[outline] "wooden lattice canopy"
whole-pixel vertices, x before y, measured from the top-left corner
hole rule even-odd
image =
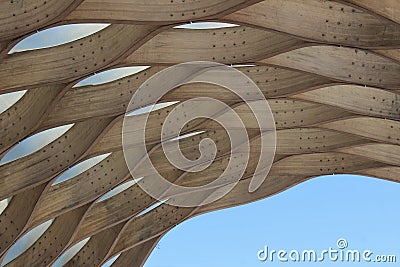
[[[175,225],[194,216],[215,210],[243,204],[265,198],[314,177],[331,174],[358,174],[399,182],[400,177],[400,0],[349,0],[345,1],[311,0],[141,0],[2,0],[0,4],[0,94],[28,90],[21,99],[0,115],[0,157],[25,138],[47,129],[73,123],[73,127],[55,141],[31,154],[0,166],[0,200],[12,197],[11,201],[0,217],[0,260],[4,257],[15,242],[28,231],[53,218],[53,223],[35,243],[6,266],[49,266],[71,246],[88,237],[90,241],[65,265],[70,266],[99,266],[114,256],[122,253],[112,266],[142,266],[158,240]],[[251,162],[238,185],[228,194],[216,202],[196,208],[182,208],[164,204],[141,216],[136,216],[157,202],[136,185],[104,201],[96,201],[103,195],[122,183],[133,179],[126,165],[121,144],[121,130],[123,117],[130,99],[140,85],[155,73],[177,63],[200,60],[247,66],[237,67],[258,85],[272,109],[277,128],[277,143],[275,160],[268,177],[257,191],[249,193],[247,189],[255,167]],[[148,146],[152,160],[162,173],[172,181],[192,185],[211,180],[220,174],[226,164],[229,147],[225,132],[216,124],[206,119],[185,127],[185,133],[205,131],[198,135],[181,140],[181,146],[187,158],[198,156],[198,142],[207,136],[218,143],[219,154],[209,169],[197,174],[185,173],[169,164],[163,154],[155,125],[160,125],[174,105],[151,113],[150,120],[155,133],[149,137]],[[15,44],[38,30],[65,24],[88,23],[112,23],[99,32],[75,41],[54,47],[8,54]],[[165,96],[162,101],[180,101],[200,96],[206,96],[221,100],[231,106],[247,120],[253,158],[257,156],[257,142],[260,132],[255,129],[244,105],[235,95],[216,85],[198,83],[182,86]],[[78,87],[72,87],[79,81],[96,73],[122,66],[152,66],[141,72],[106,84]],[[54,180],[64,171],[82,161],[106,153],[112,154],[90,169],[64,182],[53,185]],[[198,30],[177,28],[173,26],[198,21],[216,21],[238,24],[238,27]],[[146,180],[146,168],[141,171]]]

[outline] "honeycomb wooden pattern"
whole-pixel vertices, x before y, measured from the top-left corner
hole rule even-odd
[[[6,209],[0,215],[0,263],[15,243],[30,230],[51,219],[53,223],[35,243],[5,266],[51,266],[65,251],[86,238],[91,238],[66,266],[100,266],[116,255],[120,255],[112,266],[142,266],[161,237],[179,223],[198,215],[263,199],[315,177],[334,174],[359,174],[400,183],[400,2],[396,0],[250,0],[152,0],[146,1],[96,0],[10,0],[0,2],[0,94],[28,90],[21,99],[0,114],[0,158],[26,138],[42,131],[69,124],[74,124],[68,131],[52,142],[31,154],[0,166],[0,200],[12,197]],[[267,178],[257,191],[250,193],[248,189],[251,178],[258,175],[255,171],[261,135],[247,105],[236,95],[215,84],[197,83],[182,85],[164,96],[160,102],[182,101],[197,97],[209,97],[220,100],[230,106],[243,120],[250,137],[250,161],[241,179],[234,189],[217,201],[200,207],[177,207],[163,204],[141,215],[157,202],[136,184],[105,200],[100,200],[106,193],[134,179],[126,166],[122,146],[123,119],[131,97],[148,78],[172,65],[188,61],[213,61],[234,66],[253,80],[269,103],[275,120],[277,142],[274,162]],[[230,145],[225,130],[218,124],[208,119],[199,119],[189,122],[181,134],[200,133],[179,142],[184,156],[194,159],[199,156],[198,145],[203,138],[210,138],[217,143],[218,153],[208,170],[197,173],[186,172],[173,167],[163,153],[159,127],[177,104],[152,112],[149,117],[147,144],[150,157],[157,168],[169,181],[186,186],[192,186],[212,181],[221,173],[229,160]],[[13,53],[8,53],[18,42],[40,30],[72,23],[111,23],[106,28],[81,39],[53,47]],[[126,66],[151,66],[141,72],[103,84],[74,87],[76,83],[96,73]],[[110,155],[92,167],[64,182],[53,184],[59,175],[80,162],[106,153]],[[236,27],[197,30],[173,27],[178,25],[200,21],[232,22]],[[137,170],[144,179],[152,179],[152,175],[141,162],[142,155],[138,153]],[[138,115],[135,119],[140,123],[146,116]],[[262,96],[252,96],[254,101],[262,101]]]

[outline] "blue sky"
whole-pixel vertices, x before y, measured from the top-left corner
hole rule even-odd
[[[257,252],[266,245],[275,250],[298,250],[311,249],[321,251],[330,247],[336,248],[336,241],[340,238],[345,238],[349,244],[349,249],[370,250],[377,254],[395,255],[400,262],[400,206],[400,185],[392,182],[358,176],[336,175],[317,178],[299,185],[280,194],[255,203],[202,215],[178,225],[163,238],[146,263],[145,267],[180,267],[227,266],[231,267],[286,266],[398,266],[398,264],[348,263],[300,263],[260,262],[257,258]],[[32,36],[18,45],[13,51],[17,51],[55,45],[82,37],[107,25],[76,25],[74,26],[63,26],[63,32],[59,29],[48,30]],[[140,68],[125,68],[99,76],[93,76],[80,84],[99,83],[138,71]],[[12,96],[0,97],[0,109],[9,105],[22,95],[17,93]],[[10,159],[38,144],[31,141],[24,144],[12,155],[7,155]],[[47,139],[42,136],[40,142]],[[74,175],[80,172],[74,169]],[[196,24],[191,27],[200,27]]]
[[[227,266],[231,267],[292,266],[350,266],[354,267],[377,266],[398,266],[400,259],[400,209],[399,205],[400,185],[395,183],[361,176],[336,175],[321,177],[308,181],[277,195],[251,204],[202,215],[180,224],[165,236],[151,255],[145,267],[214,267]],[[299,251],[311,249],[321,251],[330,247],[337,249],[336,243],[339,238],[345,238],[349,244],[348,249],[369,250],[381,255],[397,255],[398,264],[388,263],[349,263],[341,262],[331,263],[327,261],[323,263],[261,262],[257,259],[257,252],[267,245],[272,249],[290,251],[294,249]]]

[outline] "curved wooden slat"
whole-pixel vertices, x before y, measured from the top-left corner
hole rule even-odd
[[[400,19],[397,14],[400,14],[400,5],[398,1],[394,0],[384,0],[377,2],[379,1],[369,0],[341,0],[341,2],[347,3],[351,3],[358,6],[377,14],[382,15],[382,16],[394,21],[398,23],[400,23]]]
[[[95,204],[93,208],[88,214],[88,216],[84,223],[83,229],[88,229],[87,225],[97,221],[97,225],[103,225],[101,227],[114,224],[131,216],[132,213],[138,209],[130,210],[137,203],[126,202],[126,199],[135,199],[139,193],[143,197],[143,193],[137,185],[136,185],[122,195],[116,196],[102,203]],[[316,129],[300,129],[298,130],[286,130],[278,131],[278,140],[291,140],[283,144],[278,142],[278,153],[284,151],[286,146],[291,146],[294,138],[298,136],[298,132],[304,132],[304,134],[300,134],[301,140],[311,142],[315,141],[314,137],[320,135],[320,149],[325,151],[342,146],[359,144],[367,141],[354,137],[349,136],[350,141],[342,138],[347,135]],[[181,146],[185,155],[189,158],[192,158],[199,153],[191,148],[195,148],[197,143],[205,137],[211,138],[220,142],[218,144],[223,154],[229,151],[229,146],[225,146],[227,139],[222,136],[215,139],[218,135],[211,135],[204,133],[194,137],[194,140],[186,140]],[[159,149],[151,154],[155,165],[159,167],[159,170],[165,169],[170,170],[169,164],[162,163],[164,159],[162,150]],[[172,177],[183,173],[182,171],[174,170],[167,173],[162,172],[164,177],[172,182],[176,179],[166,177]],[[219,173],[222,168],[218,167],[209,169],[206,173]],[[312,151],[297,148],[296,153],[311,153]],[[79,240],[90,234],[89,233],[79,234]],[[190,175],[186,175],[186,179],[193,182]],[[306,147],[307,143],[301,143],[300,146]],[[101,212],[101,208],[109,213]],[[141,174],[146,175],[146,169]],[[332,145],[328,145],[330,142],[326,140],[331,140]],[[96,233],[99,230],[91,230]],[[257,143],[253,149],[257,147]],[[203,175],[208,177],[210,175]],[[186,150],[189,154],[185,153]],[[281,136],[286,136],[281,138]]]
[[[383,50],[373,50],[377,53],[387,57],[396,61],[400,63],[400,50],[398,49],[387,49]]]
[[[288,99],[275,99],[268,101],[274,115],[275,122],[278,129],[299,127],[315,125],[322,122],[326,122],[340,118],[351,116],[351,113],[347,112],[342,109],[313,103],[308,103],[303,101]],[[111,151],[121,150],[122,144],[121,138],[122,126],[122,117],[109,130],[93,149],[91,156],[104,153]],[[160,110],[150,115],[149,121],[158,132],[150,132],[148,136],[146,131],[147,144],[150,144],[160,141],[158,131],[160,130],[158,126],[164,121],[169,111],[175,107],[171,106]],[[188,125],[182,133],[199,130],[213,129],[214,124],[209,125],[203,124],[204,120],[194,120],[187,124]],[[234,110],[241,116],[249,118],[252,114],[246,104],[235,106]],[[256,121],[252,120],[248,120],[250,124],[246,127],[257,129],[258,125]],[[138,116],[138,123],[143,123],[139,118],[144,119],[144,116]],[[134,137],[136,133],[132,133],[132,140],[136,140]],[[212,114],[211,110],[207,110]],[[193,107],[194,111],[197,108]]]
[[[163,69],[162,67],[153,67],[136,74],[108,83],[98,85],[84,86],[73,88],[67,91],[65,95],[60,100],[49,115],[42,124],[40,128],[54,127],[61,124],[75,122],[97,117],[104,117],[120,115],[125,112],[130,100],[137,89],[137,88],[153,75]]]
[[[134,245],[138,245],[160,235],[189,217],[197,209],[189,208],[181,208],[168,205],[162,205],[152,211],[132,221],[128,227],[125,230],[116,244],[113,250],[110,254],[114,255],[127,249]],[[157,222],[155,225],[148,222]]]
[[[142,267],[147,259],[150,255],[151,251],[155,248],[162,236],[151,239],[129,250],[122,253],[118,258],[111,266],[116,267],[124,267],[128,265],[132,267]]]
[[[391,60],[382,57],[365,50],[353,49],[344,47],[324,46],[311,46],[302,48],[278,55],[268,59],[262,60],[262,62],[301,70],[306,72],[313,73],[341,81],[390,89],[398,89],[400,86],[400,80],[397,74],[400,73],[400,65]]]
[[[163,204],[152,211],[140,217],[132,219],[121,234],[114,248],[108,257],[111,257],[130,248],[141,244],[164,233],[177,224],[189,218],[197,213],[201,213],[207,210],[203,207],[192,208],[175,207]],[[330,173],[334,172],[334,167],[344,172],[353,172],[364,169],[368,166],[380,167],[384,164],[375,163],[370,160],[366,160],[362,158],[339,153],[324,153],[322,154],[314,154],[293,156],[282,160],[275,163],[271,171],[271,177],[278,172],[280,177],[288,175],[306,177]],[[235,195],[236,186],[231,192],[221,199],[209,205],[212,206],[221,201],[225,201],[228,196],[237,198],[234,204],[236,206],[245,202],[259,194],[265,194],[265,191],[256,190],[256,193],[247,193],[252,197],[242,198]],[[158,221],[151,229],[149,226],[151,221]],[[295,184],[291,178],[292,184],[287,185],[285,189]],[[247,179],[239,182],[245,185]],[[327,168],[326,163],[333,169]],[[241,194],[249,190],[242,190]],[[297,172],[300,167],[301,171]],[[319,161],[322,157],[323,161]],[[340,160],[344,158],[347,160]]]
[[[196,30],[188,29],[170,29],[162,32],[150,40],[144,45],[124,60],[121,64],[126,65],[143,65],[166,64],[173,64],[191,61],[214,61],[222,63],[231,64],[245,63],[252,62],[302,46],[306,45],[305,42],[288,36],[254,28],[241,26],[232,28]]]
[[[396,182],[400,182],[399,176],[400,172],[400,168],[398,167],[394,167],[390,166],[392,167],[373,168],[360,171],[359,173],[363,175],[380,178]]]
[[[121,230],[124,225],[120,224],[106,230],[94,236],[92,236],[88,243],[68,262],[64,266],[68,267],[77,266],[88,266],[90,262],[91,266],[99,266],[104,258],[107,253],[111,248],[108,244],[112,244],[117,237]]]
[[[135,185],[118,195],[99,203],[96,203],[88,213],[87,217],[84,221],[82,227],[82,231],[78,233],[77,240],[80,240],[89,235],[97,232],[105,227],[113,225],[129,218],[145,209],[147,207],[155,203],[154,199],[150,197],[141,189],[139,185]],[[180,145],[184,154],[187,158],[194,159],[198,154],[197,145],[199,141],[205,138],[211,138],[218,141],[227,140],[226,132],[220,130],[218,131],[212,131],[181,140]],[[151,151],[150,156],[155,166],[165,178],[173,182],[185,172],[173,167],[165,157],[162,147],[158,145]],[[229,151],[230,146],[223,142],[218,143],[219,151],[216,156],[221,155]],[[137,174],[147,175],[151,175],[144,166],[138,165]]]
[[[177,2],[152,0],[144,2],[139,0],[121,1],[122,0],[114,1],[110,0],[106,1],[86,0],[69,15],[64,19],[67,21],[78,21],[111,22],[148,23],[152,23],[156,24],[191,21],[199,19],[214,18],[244,7],[260,0],[243,1],[245,0],[230,0],[226,1],[220,0],[215,1],[209,0],[202,0],[187,2],[183,1]]]
[[[8,265],[14,266],[48,266],[73,244],[87,237],[92,238],[67,266],[100,265],[116,254],[122,253],[115,266],[142,265],[158,239],[178,223],[200,214],[247,203],[271,196],[314,177],[339,173],[368,175],[398,182],[399,166],[400,125],[399,108],[400,72],[398,3],[393,0],[373,1],[273,0],[183,1],[105,1],[86,0],[77,9],[71,8],[77,1],[39,3],[35,0],[17,1],[0,4],[24,14],[11,17],[10,9],[0,10],[0,20],[11,22],[0,26],[0,46],[2,59],[0,66],[0,94],[28,88],[28,93],[16,104],[0,116],[0,149],[2,153],[32,133],[69,123],[77,124],[59,139],[39,151],[13,162],[0,166],[0,199],[13,195],[13,200],[1,216],[0,249],[3,258],[13,243],[25,232],[44,221],[55,218],[53,225],[34,245]],[[271,107],[276,122],[277,152],[270,174],[258,190],[252,193],[248,191],[251,178],[262,174],[254,173],[261,148],[258,125],[248,107],[238,97],[215,85],[198,84],[184,85],[164,96],[161,102],[182,101],[201,96],[208,96],[226,102],[243,120],[251,141],[250,161],[243,173],[238,166],[233,171],[243,175],[235,188],[218,201],[199,208],[177,208],[164,204],[140,216],[157,201],[149,196],[136,184],[104,201],[98,201],[103,194],[126,181],[139,177],[131,177],[123,157],[121,137],[123,116],[130,98],[147,78],[170,65],[191,60],[208,60],[231,64],[257,64],[262,66],[237,67],[257,84]],[[185,186],[203,185],[221,175],[229,160],[229,152],[233,150],[235,156],[244,154],[242,150],[231,146],[225,131],[217,123],[204,119],[192,120],[180,134],[206,131],[200,134],[180,140],[180,149],[187,158],[196,159],[200,156],[198,146],[201,139],[208,138],[215,140],[218,152],[214,161],[206,157],[198,166],[212,163],[207,169],[197,173],[184,172],[171,164],[163,153],[160,142],[160,127],[178,104],[150,113],[146,133],[147,152],[159,172],[170,181]],[[143,25],[113,25],[93,35],[56,47],[5,55],[6,50],[33,30],[70,21],[103,21]],[[98,71],[129,65],[148,65],[152,67],[140,73],[102,85],[71,88],[75,83]],[[76,163],[93,156],[112,152],[110,156],[85,172],[57,185],[51,185],[58,175]],[[220,29],[196,30],[170,28],[180,22],[192,20],[233,21],[247,26]],[[147,180],[154,179],[147,165],[141,163],[145,152],[135,149],[141,140],[138,130],[133,126],[129,146],[135,154],[135,173]],[[192,115],[202,112],[214,116],[223,114],[226,110],[196,103],[187,110]],[[162,198],[179,198],[172,189],[166,188]],[[132,126],[145,122],[145,115],[132,117]],[[260,103],[261,93],[250,97],[254,104]],[[42,16],[56,7],[60,8],[42,20]],[[206,198],[213,193],[213,189],[202,192]],[[262,129],[261,133],[266,136],[271,129]],[[11,27],[4,38],[1,31]],[[12,29],[14,24],[22,25],[17,29]],[[71,11],[66,21],[60,21]],[[224,180],[219,186],[228,186]],[[44,11],[44,5],[52,6]],[[128,257],[137,257],[136,262]]]
[[[48,181],[55,175],[64,170],[74,162],[78,160],[89,147],[92,146],[97,138],[110,122],[110,119],[102,119],[98,120],[93,120],[76,124],[68,131],[59,138],[35,153],[0,166],[0,199],[4,199],[29,187]]]
[[[22,234],[24,230],[26,225],[30,219],[30,216],[34,209],[40,196],[44,189],[44,185],[43,185],[30,189],[21,194],[14,196],[4,212],[0,214],[0,262],[5,255],[5,253],[13,244],[16,239]]]
[[[400,145],[400,122],[396,121],[383,119],[364,117],[355,117],[357,118],[352,118],[340,120],[319,125],[319,127],[329,129],[336,130],[342,132],[354,134],[356,135],[390,144]]]
[[[240,24],[248,24],[291,34],[312,41],[322,42],[354,46],[367,48],[392,47],[399,47],[400,43],[400,29],[398,24],[379,18],[350,6],[332,1],[310,0],[290,0],[286,1],[272,0],[265,0],[259,3],[240,10],[225,17],[229,21]]]
[[[0,4],[0,41],[10,40],[58,21],[62,19],[78,6],[83,0],[68,0],[64,1],[48,0],[44,1],[34,0],[17,0],[13,1],[2,1]]]
[[[317,128],[296,128],[277,131],[277,138],[276,153],[288,155],[310,153],[315,153],[333,151],[341,148],[358,145],[371,142],[369,140],[348,134]]]
[[[256,194],[267,194],[270,196],[279,192],[282,191],[282,188],[287,188],[309,179],[313,177],[306,177],[306,178],[293,175],[285,176],[286,175],[281,175],[274,177],[270,176],[263,185],[263,190],[259,190],[254,194],[252,195],[253,199],[247,199],[246,202],[251,202],[257,200]],[[195,216],[218,209],[239,205],[238,199],[240,199],[240,204],[244,204],[243,200],[250,194],[245,190],[248,186],[248,179],[239,183],[239,188],[234,190],[236,191],[227,195],[223,200],[201,208],[195,213]],[[122,264],[129,262],[129,255],[141,255],[137,257],[146,257],[154,247],[160,237],[157,237],[139,245],[135,246],[129,250],[122,253],[113,266],[125,266]],[[400,172],[400,168],[396,167],[383,167],[379,168],[375,168],[357,171],[358,173],[375,177],[381,177],[388,180],[399,181],[398,174]],[[135,261],[136,266],[142,266],[143,262],[137,263]],[[244,193],[246,194],[239,194]]]
[[[13,54],[5,58],[0,66],[0,79],[2,86],[0,93],[8,92],[17,90],[21,88],[33,88],[42,85],[57,83],[66,83],[100,70],[111,64],[115,64],[143,44],[154,32],[157,28],[156,26],[136,25],[111,25],[101,31],[76,41],[66,44],[54,47],[31,51],[27,51]]]
[[[52,224],[40,238],[28,249],[22,254],[5,266],[25,266],[29,265],[36,266],[48,266],[55,261],[56,258],[64,251],[66,246],[70,243],[71,239],[74,234],[88,207],[88,204],[63,215],[62,215],[54,220]]]
[[[7,110],[0,114],[0,127],[3,131],[0,131],[0,155],[13,145],[28,135],[40,122],[46,112],[48,107],[56,97],[62,91],[62,86],[48,86],[37,90],[28,90],[20,100]],[[40,102],[35,100],[40,99]]]
[[[88,170],[69,180],[50,187],[46,193],[42,196],[40,203],[32,216],[33,216],[31,225],[37,225],[49,219],[56,217],[65,212],[79,205],[82,205],[94,200],[94,199],[110,190],[115,186],[124,181],[129,174],[122,151],[114,153],[102,161]]]
[[[396,145],[384,144],[364,144],[360,145],[351,147],[344,147],[337,149],[337,151],[367,157],[387,164],[400,166],[400,146]]]
[[[337,86],[332,86],[310,91],[293,96],[293,98],[311,101],[338,107],[362,114],[372,116],[398,120],[400,119],[400,96],[399,94],[386,91],[369,87],[365,87],[352,85],[339,85]]]
[[[42,128],[54,127],[63,123],[70,123],[79,121],[90,118],[104,116],[119,115],[125,112],[130,99],[137,89],[143,82],[164,67],[155,66],[136,74],[108,83],[93,86],[85,86],[73,88],[67,92],[42,124]],[[333,84],[334,82],[324,78],[303,73],[274,67],[262,66],[257,66],[253,67],[243,67],[237,68],[252,79],[264,94],[265,98],[284,96],[316,88]],[[162,102],[177,101],[182,101],[201,96],[210,97],[229,103],[234,103],[240,100],[237,95],[221,87],[215,85],[203,83],[184,85],[169,93],[162,98]],[[86,104],[90,101],[90,105]]]

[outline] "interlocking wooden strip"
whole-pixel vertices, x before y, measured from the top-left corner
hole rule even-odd
[[[27,0],[0,3],[0,21],[5,21],[0,27],[0,83],[0,94],[25,89],[29,90],[25,96],[0,116],[0,156],[28,136],[43,130],[71,123],[76,123],[66,134],[44,148],[30,155],[0,166],[0,199],[13,196],[11,202],[0,216],[0,262],[18,238],[45,220],[54,219],[53,224],[33,246],[11,262],[7,266],[49,266],[71,246],[90,236],[90,241],[68,262],[67,266],[100,265],[122,252],[113,266],[142,266],[159,239],[177,224],[196,215],[251,202],[276,194],[314,177],[343,173],[358,174],[399,182],[399,138],[400,42],[399,5],[397,0],[347,0],[296,0],[280,1],[274,0],[182,1],[97,1],[93,0],[64,2]],[[123,117],[131,97],[147,78],[172,64],[194,60],[208,60],[231,64],[250,77],[263,93],[249,96],[258,109],[263,96],[268,99],[275,121],[277,143],[275,159],[268,177],[257,191],[249,193],[251,178],[260,176],[261,172],[255,172],[258,155],[262,150],[258,125],[248,107],[235,95],[216,85],[199,83],[181,86],[164,96],[160,102],[180,101],[206,96],[226,102],[241,118],[251,139],[250,161],[243,173],[238,166],[233,167],[234,174],[240,174],[241,180],[229,193],[217,201],[198,208],[177,208],[165,204],[148,211],[156,202],[136,184],[103,201],[99,201],[100,197],[123,183],[139,177],[131,177],[123,157],[121,137]],[[203,132],[179,141],[181,151],[188,159],[197,160],[200,156],[199,141],[210,137],[217,145],[216,158],[204,157],[195,167],[210,166],[199,173],[186,172],[175,167],[165,157],[160,142],[161,125],[174,123],[181,117],[165,119],[180,103],[150,113],[146,133],[147,152],[159,172],[170,181],[180,185],[195,186],[215,180],[227,166],[231,149],[235,156],[244,155],[244,150],[231,146],[225,131],[216,123],[202,118],[190,121],[180,134]],[[101,31],[76,41],[54,47],[5,55],[7,51],[20,40],[39,29],[69,22],[116,22]],[[97,72],[119,66],[150,65],[148,70],[108,83],[94,86],[72,87],[79,81]],[[132,130],[127,149],[134,153],[135,172],[146,182],[154,178],[143,158],[146,152],[137,150],[141,136],[137,125],[145,122],[145,115],[136,115],[130,121]],[[59,174],[81,161],[105,153],[113,153],[92,168],[66,181],[52,185]],[[199,20],[228,21],[242,25],[237,27],[202,30],[171,28],[180,23]],[[201,102],[188,107],[189,115],[201,113],[220,116],[227,110],[205,105]],[[161,198],[183,198],[170,188],[164,188]],[[150,104],[150,96],[137,104],[136,108]],[[205,199],[217,193],[210,189],[202,192]],[[273,126],[260,130],[264,137],[271,133]],[[229,186],[230,180],[221,180],[219,187]],[[256,64],[260,66],[240,66],[240,64]]]
[[[237,197],[241,200],[240,204],[243,204],[257,200],[256,194],[253,194],[251,199],[244,200],[246,197],[246,189],[248,186],[248,179],[239,182],[239,188],[232,189],[235,191],[227,195],[224,199],[207,206],[200,208],[195,214],[195,216],[218,209],[239,205]],[[292,175],[287,176],[283,175],[270,175],[263,186],[263,190],[259,191],[266,193],[265,188],[268,188],[269,196],[280,192],[290,184],[290,187],[307,180],[313,177],[303,177]],[[147,258],[162,235],[152,239],[139,245],[135,246],[129,250],[122,253],[113,266],[125,266],[124,264],[128,262],[132,262],[132,259],[129,259],[130,255],[134,255],[138,258]],[[375,177],[381,177],[381,178],[394,181],[399,182],[398,175],[400,171],[400,168],[396,167],[382,167],[380,168],[375,168],[357,171],[357,173]],[[139,262],[133,261],[133,266],[143,266],[144,260]],[[250,196],[247,192],[247,197]],[[271,174],[273,174],[272,170]]]
[[[390,167],[374,168],[361,171],[359,173],[367,176],[380,178],[396,182],[400,182],[399,176],[400,172],[400,168],[398,167],[391,167],[393,166]]]
[[[30,189],[21,194],[14,196],[12,200],[3,213],[1,213],[0,218],[1,227],[0,228],[0,261],[5,256],[4,253],[12,246],[14,242],[20,235],[24,230],[26,225],[30,219],[30,217],[44,188],[44,185]]]
[[[122,253],[118,258],[112,265],[114,267],[124,267],[128,265],[132,266],[133,267],[139,266],[143,266],[145,262],[150,255],[150,252],[154,249],[161,238],[163,236],[160,236],[152,239],[135,247],[128,250]]]
[[[390,89],[396,89],[400,88],[400,77],[396,74],[400,73],[400,65],[393,61],[375,54],[366,50],[354,49],[345,47],[323,46],[311,46],[287,52],[262,61],[262,62],[301,70],[306,72],[313,73],[341,81]]]
[[[136,74],[112,82],[99,85],[85,86],[73,88],[67,92],[42,124],[42,128],[54,127],[63,123],[71,123],[94,117],[118,115],[122,114],[126,111],[129,101],[136,90],[143,82],[164,67],[155,66]],[[253,67],[243,67],[237,68],[252,79],[264,94],[265,98],[284,96],[333,84],[334,82],[324,78],[295,71],[273,67],[263,66],[257,66]],[[205,83],[198,83],[196,84],[184,85],[169,93],[162,98],[162,102],[175,101],[182,101],[196,97],[212,97],[228,103],[233,103],[240,100],[237,95],[219,86]],[[257,96],[251,96],[255,100],[260,98]]]
[[[315,153],[333,151],[345,147],[349,147],[361,144],[370,143],[370,141],[353,135],[317,128],[296,128],[277,131],[277,140],[276,153],[290,155],[308,153]]]
[[[89,223],[94,220],[104,226],[108,224],[111,225],[123,219],[128,217],[137,212],[138,208],[130,209],[136,205],[136,202],[126,201],[126,199],[136,199],[137,195],[143,196],[143,193],[137,185],[134,185],[131,189],[126,191],[123,195],[117,196],[101,203],[96,204],[89,213],[87,219],[84,223]],[[298,129],[297,131],[301,130],[305,134],[300,135],[304,141],[313,142],[319,134],[322,145],[319,151],[328,151],[341,145],[343,146],[364,143],[367,141],[354,137],[350,136],[349,140],[343,139],[345,135],[324,130],[314,129]],[[184,143],[183,146],[183,151],[187,150],[191,155],[183,153],[189,158],[196,156],[198,152],[191,149],[197,145],[192,146],[194,141],[194,145],[206,136],[215,140],[212,136],[205,133],[194,137],[196,140],[186,140],[186,145],[192,145],[186,148]],[[163,158],[162,151],[158,149],[158,151],[153,152],[151,156],[155,159],[154,165],[160,166],[160,170],[164,168],[168,170],[168,165],[163,166],[161,163]],[[298,133],[294,130],[283,130],[278,132],[278,140],[285,140],[291,135],[293,139]],[[174,170],[162,174],[169,180],[174,181],[174,179],[168,178],[182,173],[182,171]],[[300,146],[304,145],[304,149],[297,149],[296,153],[310,153],[316,151],[310,151],[306,149],[307,143],[300,143]],[[277,150],[279,153],[285,150],[285,146],[292,145],[292,142],[285,142],[281,146],[279,142]],[[221,168],[217,167],[209,170],[210,173],[218,173]],[[228,141],[221,137],[218,145],[223,145],[223,143]],[[78,234],[80,240],[89,234]],[[330,143],[326,140],[331,140],[334,142],[332,146],[326,146]],[[186,179],[194,183],[189,174]],[[229,147],[226,147],[221,153],[228,151]],[[258,146],[256,145],[252,148],[257,151]],[[146,175],[145,169],[141,174]],[[101,209],[109,212],[107,213],[101,211]],[[281,139],[282,135],[287,137]],[[114,223],[109,223],[111,219]],[[110,213],[113,209],[115,212]],[[85,229],[89,227],[81,227]],[[208,177],[210,175],[204,175]],[[150,203],[144,203],[148,205]],[[97,230],[92,231],[97,232]]]
[[[64,170],[83,155],[88,148],[93,145],[97,138],[110,122],[110,119],[102,119],[98,120],[92,120],[76,124],[62,136],[35,153],[0,166],[0,199],[6,198],[27,188],[49,180],[58,173]]]
[[[64,1],[48,0],[44,1],[34,0],[13,0],[9,1],[2,1],[0,4],[0,41],[4,41],[13,39],[17,37],[38,29],[62,19],[78,6],[83,0],[68,0]]]
[[[175,64],[190,61],[215,61],[223,63],[232,64],[245,63],[252,62],[302,46],[306,45],[306,42],[282,34],[270,32],[263,30],[243,26],[238,27],[219,29],[206,29],[202,30],[180,29],[170,29],[162,32],[150,40],[144,45],[124,60],[121,64],[128,65]]]
[[[352,163],[351,164],[351,161],[349,165],[353,167],[354,167]],[[213,172],[212,169],[211,172]],[[330,160],[329,158],[328,161]],[[332,161],[333,163],[333,158]],[[296,166],[296,168],[297,168],[297,167]],[[333,169],[332,168],[332,170],[333,170]]]
[[[37,127],[47,110],[49,106],[56,97],[62,91],[62,86],[48,86],[37,90],[28,90],[20,100],[7,110],[0,114],[0,128],[2,129],[0,132],[0,155],[3,153],[14,144],[19,141],[30,133]],[[41,101],[36,101],[38,99]]]
[[[66,44],[54,47],[38,50],[21,52],[10,55],[4,59],[0,66],[0,80],[2,84],[1,93],[17,90],[23,88],[32,88],[43,85],[65,82],[70,82],[86,75],[89,75],[121,60],[144,43],[150,37],[155,34],[156,26],[144,25],[111,25],[101,31],[76,41]]]
[[[105,257],[106,253],[112,248],[108,245],[113,243],[113,242],[118,236],[122,228],[123,224],[119,224],[94,236],[92,236],[88,243],[68,262],[63,266],[88,266],[90,262],[92,266],[100,266]]]
[[[393,165],[400,166],[400,146],[396,145],[384,144],[364,144],[360,145],[351,147],[344,147],[337,149],[337,151],[367,157],[371,159]]]
[[[390,144],[400,145],[400,122],[396,121],[383,119],[364,117],[356,117],[332,122],[320,125],[320,127],[349,133],[357,135],[368,138],[374,140],[384,142]]]
[[[134,219],[128,224],[109,257],[111,257],[129,248],[133,247],[147,241],[164,233],[177,224],[197,213],[205,212],[200,208],[186,208],[169,206],[164,204],[158,207],[154,211]],[[352,156],[338,153],[325,153],[323,154],[317,154],[293,156],[275,163],[271,173],[274,173],[274,169],[282,176],[290,175],[295,176],[294,174],[306,177],[310,176],[314,174],[320,175],[319,167],[327,167],[320,160],[322,157],[331,167],[342,168],[343,172],[361,170],[373,162]],[[246,198],[240,197],[234,194],[234,189],[226,196],[237,197],[234,205],[245,204],[242,202],[248,202],[258,194],[252,194],[248,193],[250,197]],[[149,229],[148,225],[150,221],[159,221],[154,228]],[[340,161],[340,158],[348,157],[348,161]],[[299,174],[296,169],[300,167],[303,171]],[[331,173],[328,169],[324,169],[325,173]],[[304,165],[304,160],[310,164],[311,165]],[[377,163],[375,167],[380,167],[382,164]],[[287,167],[291,167],[291,171],[287,172]],[[211,204],[211,206],[220,201],[220,200]],[[246,179],[240,183],[246,183]],[[292,183],[294,179],[290,179]]]
[[[279,103],[288,104],[284,102],[287,100],[277,101],[279,100],[275,101],[275,103]],[[282,114],[287,114],[283,112]],[[314,105],[314,104],[313,103],[313,105]],[[284,105],[283,104],[283,106],[284,106]],[[312,105],[311,104],[311,106],[312,106]],[[156,156],[156,158],[157,158],[157,157]]]
[[[356,47],[372,48],[387,47],[399,47],[400,43],[399,37],[400,33],[398,24],[384,20],[350,6],[332,1],[310,0],[290,0],[286,1],[272,0],[265,0],[259,3],[240,10],[223,18],[231,22],[241,24],[248,24],[291,34],[308,40],[313,41],[355,46]]]
[[[100,195],[105,193],[126,179],[129,174],[129,171],[126,166],[122,151],[114,153],[99,163],[88,170],[71,179],[53,186],[51,186],[41,199],[40,203],[36,209],[32,219],[32,225],[36,225],[47,220],[55,217],[79,205],[85,204],[95,199]]]
[[[52,224],[40,238],[27,250],[21,255],[5,266],[25,266],[29,265],[36,266],[47,266],[54,262],[59,255],[63,252],[70,242],[73,235],[88,207],[88,204],[61,216],[55,219]]]
[[[400,19],[398,15],[399,13],[400,15],[400,5],[398,1],[394,0],[383,0],[378,2],[373,0],[340,0],[337,2],[350,3],[361,7],[371,12],[381,15],[398,23],[400,23]]]
[[[399,94],[386,91],[369,87],[365,87],[352,85],[339,85],[337,86],[332,86],[310,91],[293,96],[291,97],[298,99],[306,100],[338,107],[362,114],[376,117],[380,117],[397,120],[400,120],[400,96]]]
[[[64,19],[67,21],[101,22],[102,21],[111,22],[148,23],[159,24],[163,23],[184,22],[200,19],[205,19],[216,18],[225,13],[229,13],[235,10],[259,1],[255,0],[246,1],[242,0],[230,0],[226,1],[220,0],[215,1],[207,0],[189,2],[181,1],[177,2],[171,1],[161,1],[153,0],[144,2],[139,0],[123,1],[110,1],[112,0],[104,1],[86,0],[69,15]]]

